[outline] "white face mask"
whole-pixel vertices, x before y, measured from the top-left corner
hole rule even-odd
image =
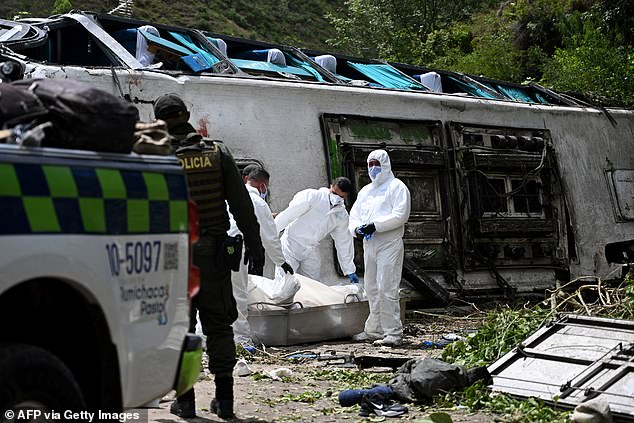
[[[268,190],[266,186],[265,185],[265,190],[264,192],[260,192],[259,194],[261,198],[265,200],[268,194]]]
[[[338,195],[331,192],[330,192],[329,196],[330,198],[330,202],[332,206],[335,206],[342,203],[343,202],[343,198]]]
[[[371,166],[373,167],[369,167],[368,171],[371,180],[374,181],[382,170],[380,166]]]

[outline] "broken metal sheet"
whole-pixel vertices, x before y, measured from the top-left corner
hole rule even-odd
[[[123,62],[128,67],[132,69],[141,69],[145,67],[109,34],[91,18],[86,15],[77,13],[72,13],[65,16],[77,22],[81,25],[94,36],[96,40],[106,46],[105,52],[110,51],[115,54],[116,58]]]
[[[504,392],[520,398],[536,397],[548,402],[571,408],[591,399],[596,398],[606,401],[615,417],[634,422],[634,321],[572,315],[568,315],[540,329],[511,351],[488,368],[493,378],[492,390]]]
[[[41,29],[40,29],[25,23],[18,23],[1,19],[0,20],[0,44],[12,47],[27,47],[31,46],[35,43],[43,41],[47,33]]]
[[[413,259],[405,258],[403,265],[403,277],[414,286],[421,295],[425,295],[431,292],[435,298],[439,300],[443,304],[448,304],[450,299],[450,293],[444,288],[433,278]]]

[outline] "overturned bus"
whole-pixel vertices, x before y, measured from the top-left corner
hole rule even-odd
[[[75,12],[50,18],[0,22],[0,52],[4,60],[21,62],[25,78],[66,78],[87,82],[127,99],[137,105],[142,120],[152,120],[152,102],[163,93],[178,93],[190,107],[192,124],[204,134],[225,141],[241,166],[257,162],[271,172],[271,210],[280,212],[298,190],[325,186],[339,174],[350,178],[358,190],[369,181],[365,159],[370,151],[381,147],[389,152],[396,176],[405,182],[412,194],[412,210],[405,234],[406,255],[403,277],[423,295],[445,301],[452,295],[475,296],[541,292],[558,282],[585,276],[604,278],[620,276],[620,264],[633,261],[634,240],[634,111],[595,107],[536,85],[526,86],[394,63],[364,60],[251,41],[179,27],[155,24],[109,15]],[[331,243],[322,243],[322,281],[331,285],[342,280]],[[357,267],[362,275],[362,244],[355,242]]]

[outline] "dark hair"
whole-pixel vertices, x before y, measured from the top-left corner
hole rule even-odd
[[[354,190],[353,186],[351,182],[348,178],[340,176],[335,179],[332,183],[332,185],[339,187],[342,192],[347,193],[351,196],[353,195],[354,191]]]
[[[258,182],[263,182],[270,179],[270,174],[264,169],[260,167],[254,169],[249,173],[247,178],[248,180],[252,180]]]
[[[248,176],[252,170],[259,169],[262,167],[258,164],[251,163],[251,164],[246,165],[242,170],[242,176]]]

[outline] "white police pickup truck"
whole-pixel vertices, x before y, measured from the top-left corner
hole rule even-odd
[[[189,200],[185,174],[174,157],[115,154],[0,144],[0,414],[0,420],[18,416],[21,409],[51,410],[60,413],[76,410],[115,412],[144,405],[174,389],[181,393],[192,386],[200,371],[201,346],[199,337],[189,334],[189,300],[198,288],[198,275],[190,260],[191,245],[197,238],[197,220],[195,204]]]

